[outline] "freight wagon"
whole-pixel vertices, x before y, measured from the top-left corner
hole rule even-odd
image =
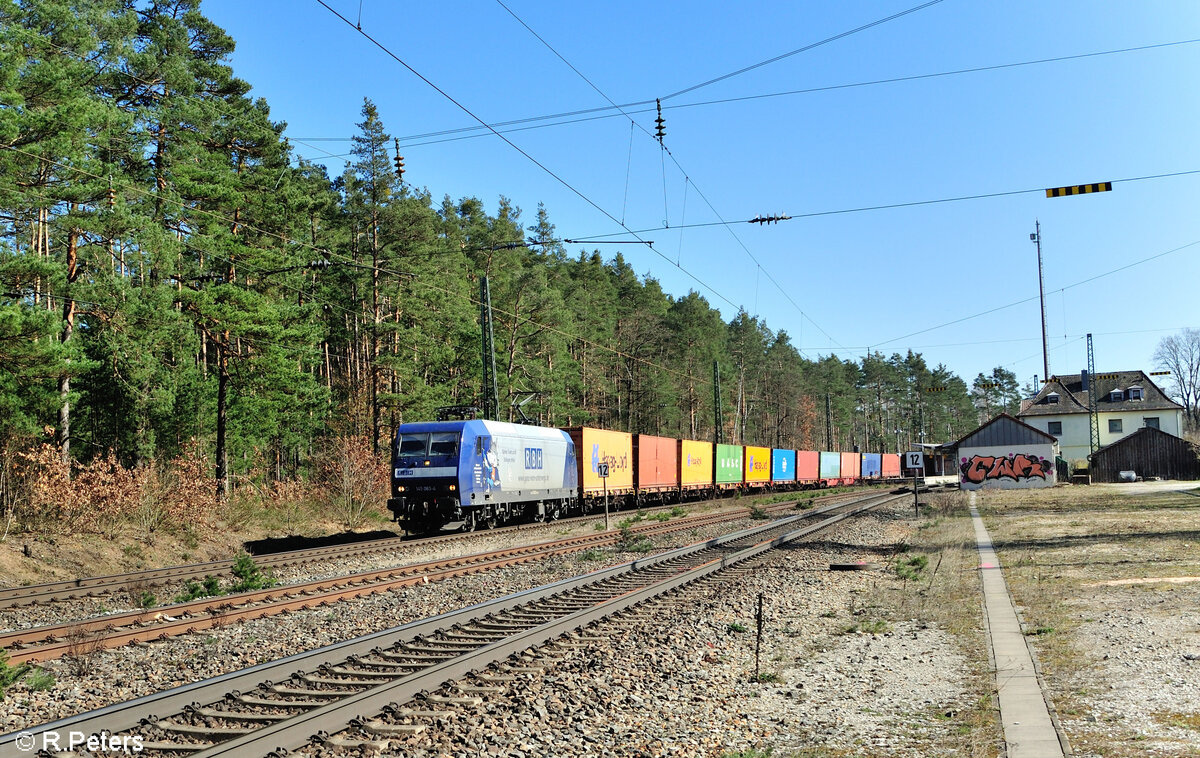
[[[634,469],[633,436],[629,433],[585,427],[575,427],[563,430],[569,435],[578,451],[577,462],[578,479],[581,490],[580,495],[585,510],[598,502],[601,506],[603,497],[620,498],[634,493]],[[608,477],[600,477],[601,463],[608,464]]]
[[[678,499],[680,488],[679,442],[674,439],[635,433],[633,437],[633,455],[636,462],[634,469],[634,485],[638,505],[672,502]]]

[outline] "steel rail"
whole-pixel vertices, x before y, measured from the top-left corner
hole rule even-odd
[[[246,690],[291,676],[299,665],[310,671],[374,651],[381,647],[394,646],[450,627],[540,601],[577,588],[663,565],[680,558],[779,529],[815,515],[809,512],[695,545],[675,549],[659,555],[608,568],[380,632],[224,675],[44,725],[32,730],[35,734],[77,732],[87,735],[119,732],[132,728],[153,712],[177,713],[192,703],[217,701],[231,691]],[[19,755],[15,734],[0,736],[0,758]],[[859,507],[873,507],[892,498],[888,493],[870,499],[878,501]],[[822,507],[826,510],[847,506],[842,505]]]
[[[218,701],[231,691],[247,691],[274,681],[286,680],[298,671],[311,671],[383,648],[389,647],[492,614],[496,614],[561,593],[658,564],[801,520],[808,514],[802,514],[741,532],[581,575],[353,639],[297,654],[244,669],[45,724],[25,732],[31,734],[79,732],[86,735],[119,732],[133,728],[154,713],[175,713],[196,702],[205,703]],[[25,754],[16,745],[17,732],[0,736],[0,758],[13,758]]]
[[[94,596],[140,587],[154,587],[171,582],[202,578],[207,575],[229,576],[234,558],[172,566],[14,587],[0,587],[0,610],[56,600],[66,600]],[[402,549],[412,545],[427,545],[482,537],[489,534],[542,528],[598,519],[595,513],[556,521],[513,525],[490,530],[449,534],[420,538],[399,536],[339,545],[329,545],[254,556],[256,563],[262,568],[275,568]],[[675,504],[641,509],[644,514],[679,506]],[[695,505],[721,502],[716,500],[690,502]]]
[[[748,560],[787,543],[824,529],[881,503],[861,505],[812,525],[755,544],[730,555],[719,557],[660,580],[496,642],[481,647],[420,671],[262,728],[195,753],[193,758],[206,758],[281,755],[310,743],[314,735],[342,730],[354,719],[366,714],[378,712],[391,703],[406,703],[422,692],[435,689],[445,683],[504,660],[528,648],[537,646],[708,576]]]
[[[70,655],[83,644],[93,652],[225,626],[231,623],[332,604],[341,600],[363,597],[418,584],[503,568],[616,543],[620,537],[611,531],[489,552],[349,574],[343,576],[228,595],[213,596],[152,609],[108,615],[85,620],[0,632],[0,647],[9,650],[9,664],[42,662]],[[633,531],[640,535],[663,535],[745,517],[742,513],[727,511],[638,526]],[[770,506],[776,510],[788,504]]]

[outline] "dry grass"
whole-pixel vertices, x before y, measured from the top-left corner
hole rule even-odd
[[[893,568],[894,580],[879,583],[862,601],[864,606],[891,622],[915,620],[920,624],[935,626],[953,635],[969,665],[970,673],[966,686],[974,694],[970,706],[948,714],[934,714],[936,719],[952,721],[953,735],[929,746],[929,755],[952,754],[977,758],[994,758],[1002,737],[994,695],[995,685],[983,631],[981,592],[973,530],[964,494],[957,492],[936,492],[922,497],[922,516],[907,541],[898,545],[889,566]],[[914,576],[905,569],[917,555],[926,557],[925,567]]]
[[[90,630],[82,623],[78,623],[71,626],[66,633],[65,641],[68,645],[68,650],[63,659],[70,670],[77,677],[85,676],[93,671],[95,657],[103,648],[103,632],[96,630]]]
[[[1105,485],[1022,491],[987,491],[976,500],[997,549],[1004,574],[1051,691],[1051,696],[1077,753],[1123,756],[1145,755],[1145,733],[1113,723],[1114,730],[1091,729],[1077,721],[1097,711],[1106,691],[1135,685],[1110,679],[1102,661],[1085,638],[1086,626],[1107,611],[1108,582],[1127,579],[1152,581],[1120,587],[1127,597],[1153,593],[1160,601],[1145,613],[1169,615],[1183,610],[1169,600],[1172,587],[1190,587],[1195,585],[1169,585],[1155,579],[1200,576],[1200,497],[1159,487]],[[1152,716],[1159,724],[1200,731],[1200,716],[1195,713],[1160,713]],[[1193,746],[1179,746],[1180,752],[1155,752],[1164,755],[1193,755]]]

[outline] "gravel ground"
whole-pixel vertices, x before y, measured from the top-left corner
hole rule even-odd
[[[1192,580],[1200,574],[1200,501],[1179,489],[1194,489],[1194,483],[1152,482],[1020,493],[989,493],[982,499],[989,531],[998,546],[1005,576],[1039,658],[1051,698],[1076,758],[1123,758],[1135,756],[1200,756],[1200,582]]]
[[[877,634],[845,631],[865,616],[859,599],[891,579],[878,572],[830,572],[829,563],[873,557],[876,547],[889,547],[906,535],[905,508],[841,525],[823,544],[780,551],[691,591],[677,601],[639,611],[635,621],[610,622],[584,633],[606,639],[566,653],[563,661],[537,675],[524,675],[502,695],[489,695],[481,706],[449,712],[422,735],[393,741],[381,754],[433,758],[479,756],[723,756],[753,749],[772,749],[779,758],[807,749],[804,755],[958,756],[960,714],[980,697],[969,685],[969,665],[947,633],[922,623],[903,622]],[[754,608],[759,592],[765,595],[766,618],[761,657],[763,678],[754,680]],[[326,747],[307,752],[321,758],[365,751]],[[346,738],[364,739],[363,732],[346,732]],[[384,721],[405,721],[385,714]]]
[[[32,690],[28,678],[10,689],[0,705],[0,733],[8,733],[108,705],[416,620],[643,556],[600,548],[590,552],[591,560],[581,560],[577,557],[559,558],[404,589],[394,592],[339,603],[333,606],[251,621],[216,630],[48,663],[42,666],[55,680],[48,688]],[[718,536],[759,522],[740,520],[664,536],[655,541],[656,548],[663,550]],[[427,553],[407,552],[407,562],[430,560]],[[443,543],[429,550],[441,554],[451,549]],[[513,544],[521,544],[519,537],[509,536]],[[473,551],[479,542],[471,541]]]
[[[1064,728],[1081,743],[1092,737],[1130,744],[1142,755],[1200,756],[1200,583],[1184,585],[1151,584],[1101,589],[1082,603],[1086,608],[1080,616],[1082,622],[1073,634],[1073,640],[1095,663],[1095,669],[1070,683],[1083,707],[1063,716]],[[1076,758],[1099,758],[1103,753],[1076,749]]]

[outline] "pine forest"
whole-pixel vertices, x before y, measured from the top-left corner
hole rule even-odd
[[[653,276],[635,271],[621,255],[568,246],[557,236],[551,208],[520,209],[507,198],[440,197],[397,176],[394,141],[375,105],[365,96],[347,168],[336,177],[293,154],[282,124],[228,65],[235,41],[203,16],[198,0],[23,0],[0,4],[0,484],[5,536],[22,531],[106,533],[130,524],[149,532],[224,518],[239,509],[286,508],[301,500],[325,502],[351,527],[382,503],[391,436],[400,422],[435,419],[440,407],[482,406],[481,279],[488,279],[500,419],[553,426],[583,425],[711,441],[719,425],[724,441],[792,448],[897,452],[918,441],[951,442],[1018,398],[1015,377],[1002,369],[968,383],[918,354],[804,357],[788,335],[743,311],[726,321],[701,293],[665,293]]]

